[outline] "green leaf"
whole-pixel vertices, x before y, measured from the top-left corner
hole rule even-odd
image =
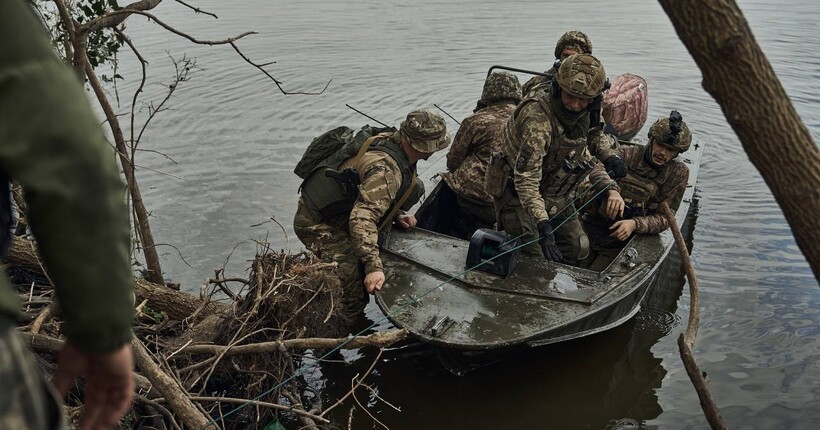
[[[278,420],[274,420],[266,425],[263,430],[286,430],[286,429]]]

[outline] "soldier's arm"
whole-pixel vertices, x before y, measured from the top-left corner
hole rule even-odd
[[[383,266],[379,257],[378,240],[378,226],[381,219],[391,206],[392,201],[396,199],[402,180],[401,173],[397,165],[386,157],[360,169],[361,181],[359,188],[360,192],[349,217],[349,230],[355,253],[365,266],[365,272],[370,273],[383,270]]]
[[[594,195],[604,194],[604,190],[608,189],[620,192],[620,188],[617,183],[607,173],[604,168],[602,163],[596,162],[589,176],[590,183],[593,188],[593,195],[585,196],[584,201],[592,199]]]
[[[689,171],[685,164],[676,161],[671,167],[673,170],[668,180],[664,184],[660,191],[660,198],[659,202],[664,201],[667,203],[674,214],[678,209],[688,181]],[[665,216],[656,211],[649,215],[635,218],[636,226],[636,232],[644,234],[657,234],[669,228],[668,222]]]
[[[514,171],[513,178],[516,190],[523,206],[533,219],[538,222],[549,218],[545,208],[545,203],[540,192],[540,185],[542,177],[542,164],[547,148],[551,142],[551,125],[549,119],[537,103],[528,103],[515,119],[514,132],[520,136],[521,142],[521,147],[517,155],[516,160],[512,160],[514,164]]]
[[[591,154],[599,160],[603,162],[612,155],[616,155],[616,142],[614,137],[603,132],[603,127],[595,127],[590,130],[587,140],[587,146]]]
[[[29,221],[55,288],[65,322],[62,328],[69,341],[85,352],[98,353],[114,351],[130,341],[134,310],[132,296],[134,281],[129,259],[130,241],[128,214],[124,199],[124,188],[108,144],[76,75],[56,58],[41,27],[30,10],[23,12],[24,2],[2,1],[0,7],[0,44],[0,116],[0,168],[23,186],[29,208]],[[6,278],[0,275],[0,283],[7,284]]]
[[[472,144],[475,140],[475,132],[472,123],[471,116],[464,119],[455,136],[449,151],[447,154],[447,167],[448,171],[453,172],[459,168],[469,154]]]

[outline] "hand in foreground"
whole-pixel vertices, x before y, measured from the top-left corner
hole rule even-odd
[[[417,223],[416,216],[409,214],[401,214],[403,215],[398,215],[396,219],[396,223],[401,227],[405,229],[410,229],[415,227]]]
[[[608,197],[606,203],[605,212],[608,218],[615,219],[623,216],[625,206],[625,202],[619,192],[615,190],[608,190]]]
[[[540,237],[539,242],[542,252],[547,260],[559,262],[563,257],[555,242],[554,234],[549,220],[542,220],[537,225]]]
[[[380,271],[376,271],[367,274],[364,280],[364,284],[368,293],[373,295],[376,291],[380,291],[385,281],[385,277],[384,272]]]
[[[624,241],[628,239],[636,229],[636,222],[632,219],[628,219],[622,220],[616,222],[610,226],[611,233],[610,236],[620,241]]]
[[[133,358],[131,344],[127,343],[112,352],[95,354],[83,352],[69,341],[65,343],[58,360],[54,381],[56,387],[63,397],[67,395],[76,378],[85,375],[86,383],[84,399],[84,408],[80,421],[79,428],[85,430],[111,429],[128,410],[134,395]]]

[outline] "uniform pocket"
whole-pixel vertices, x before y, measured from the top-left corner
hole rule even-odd
[[[488,168],[485,177],[485,189],[492,197],[497,198],[501,197],[503,195],[506,188],[509,174],[509,169],[508,165],[503,157],[504,156],[497,152],[492,154]]]

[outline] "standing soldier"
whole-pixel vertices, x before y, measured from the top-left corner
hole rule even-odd
[[[79,427],[88,429],[111,428],[129,408],[134,388],[131,343],[131,325],[134,313],[128,213],[123,197],[124,189],[107,142],[76,75],[57,59],[37,18],[24,0],[2,0],[0,5],[0,176],[4,182],[11,178],[22,184],[28,205],[30,225],[49,273],[65,321],[61,328],[67,339],[61,351],[54,377],[54,383],[62,395],[66,395],[77,376],[86,375],[83,415]],[[66,425],[61,402],[57,400],[16,328],[20,302],[4,274],[0,277],[0,429],[63,429]],[[7,181],[3,186],[0,211],[7,216],[9,212]],[[10,238],[7,224],[2,226],[0,240],[5,246]]]
[[[689,169],[684,163],[676,159],[677,155],[688,150],[691,143],[691,132],[678,111],[672,111],[668,118],[658,119],[649,130],[649,143],[645,145],[621,145],[617,150],[626,163],[628,170],[627,175],[617,181],[621,192],[611,192],[603,204],[593,208],[583,216],[583,225],[590,236],[594,253],[606,257],[591,263],[590,268],[596,270],[601,269],[634,233],[647,234],[657,234],[669,228],[667,218],[656,211],[661,202],[666,202],[672,211],[676,211],[679,206],[688,181]]]
[[[547,259],[577,265],[589,255],[589,241],[575,212],[575,199],[578,186],[594,168],[605,172],[593,156],[605,161],[606,171],[613,171],[617,177],[626,173],[623,161],[613,153],[612,141],[603,134],[600,124],[594,121],[589,108],[605,89],[606,75],[603,65],[592,55],[577,54],[564,59],[554,77],[549,94],[524,100],[516,109],[502,131],[502,149],[492,162],[487,174],[487,190],[493,196],[499,228],[514,236],[521,236],[524,243],[540,238],[540,249]],[[534,243],[524,248],[525,252],[535,254],[539,249]],[[597,183],[596,191],[603,192],[602,183]]]
[[[523,93],[526,98],[534,97],[549,91],[550,84],[552,77],[558,69],[558,62],[565,59],[574,54],[592,54],[592,43],[585,33],[575,30],[564,33],[559,39],[554,50],[555,62],[552,68],[544,72],[547,76],[535,76],[526,82],[523,86]]]
[[[294,222],[294,230],[302,242],[323,258],[338,262],[338,271],[344,291],[343,312],[350,323],[361,313],[368,301],[367,294],[380,290],[385,280],[378,244],[379,234],[385,232],[394,220],[401,228],[413,228],[416,223],[415,216],[401,213],[400,209],[408,209],[419,200],[423,189],[416,177],[416,162],[428,159],[434,152],[444,149],[450,142],[444,119],[433,111],[417,110],[408,114],[397,132],[379,134],[365,141],[354,157],[344,157],[345,151],[339,150],[321,163],[302,184],[302,192]]]
[[[497,72],[489,75],[485,81],[481,98],[474,114],[464,119],[456,135],[447,157],[447,167],[449,171],[443,174],[443,179],[456,195],[460,211],[459,218],[462,235],[469,235],[479,228],[492,228],[495,222],[495,215],[493,207],[493,198],[487,192],[484,185],[487,167],[492,153],[498,151],[501,146],[501,129],[514,110],[516,105],[521,101],[521,87],[517,77],[509,72]]]

